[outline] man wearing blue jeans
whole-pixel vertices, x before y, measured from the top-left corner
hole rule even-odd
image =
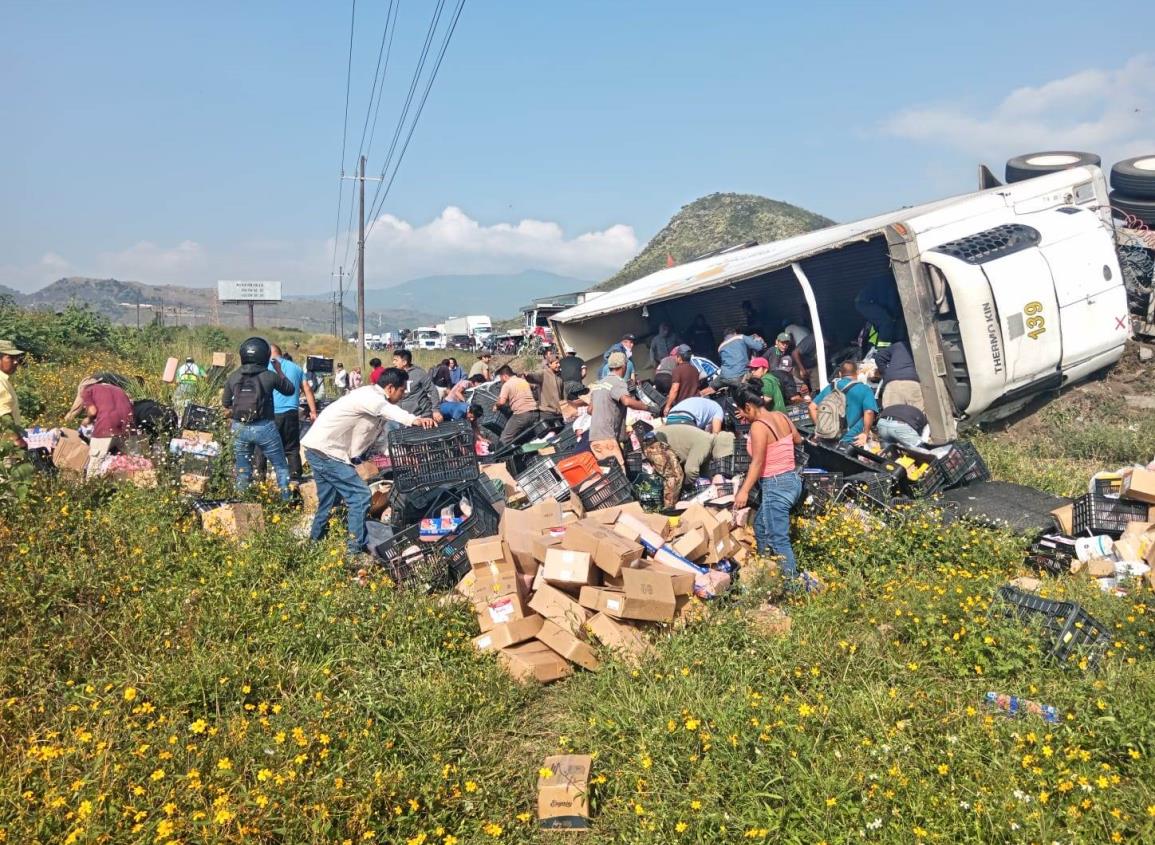
[[[311,540],[320,540],[325,536],[331,511],[339,499],[345,503],[347,511],[348,551],[351,556],[363,552],[367,542],[366,522],[371,496],[366,482],[358,475],[354,464],[378,438],[387,425],[414,425],[428,428],[435,424],[432,418],[419,418],[401,408],[398,403],[405,397],[408,373],[401,368],[388,368],[379,376],[377,383],[352,390],[324,409],[301,442],[316,483],[318,507],[310,533]]]
[[[222,404],[230,413],[233,423],[236,476],[236,489],[240,492],[246,490],[252,480],[254,450],[258,447],[273,465],[282,498],[289,499],[290,473],[280,435],[275,423],[274,393],[289,395],[295,392],[294,386],[283,374],[279,361],[273,361],[273,370],[267,370],[271,357],[271,346],[262,338],[252,337],[240,345],[241,367],[229,375],[222,392]]]

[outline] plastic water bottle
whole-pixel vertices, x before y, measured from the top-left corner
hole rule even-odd
[[[985,696],[985,703],[990,707],[1011,716],[1030,715],[1037,716],[1050,723],[1058,723],[1062,720],[1059,711],[1052,705],[1041,704],[1031,700],[992,691],[988,691]]]

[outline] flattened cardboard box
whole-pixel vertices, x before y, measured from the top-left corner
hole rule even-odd
[[[589,755],[560,755],[548,757],[544,760],[538,782],[538,816],[541,829],[589,830],[589,815],[588,787],[593,758]]]
[[[236,503],[222,506],[206,512],[202,513],[202,526],[207,532],[219,534],[240,540],[264,528],[263,507],[258,504]]]
[[[533,640],[521,644],[510,646],[497,652],[500,660],[512,677],[518,681],[536,680],[542,683],[548,683],[572,675],[573,671],[569,663],[545,644],[537,640]]]
[[[577,635],[590,616],[589,612],[570,596],[548,584],[542,584],[536,591],[529,604],[530,609],[561,626],[575,635]]]
[[[481,634],[473,639],[473,646],[480,651],[486,651],[502,649],[534,638],[539,632],[545,619],[537,615],[530,615],[520,619],[494,626],[489,632]]]
[[[228,367],[229,353],[225,352],[213,352],[211,360],[211,367]]]
[[[568,660],[591,671],[596,671],[601,667],[592,647],[587,643],[580,640],[569,631],[549,620],[544,620],[535,637]]]
[[[609,649],[623,654],[634,661],[654,653],[654,649],[637,628],[599,612],[589,619],[586,625],[597,640]]]

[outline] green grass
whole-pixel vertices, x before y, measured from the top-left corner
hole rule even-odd
[[[785,601],[761,567],[747,567],[736,591],[681,630],[654,629],[657,656],[637,668],[604,654],[605,668],[546,687],[514,685],[491,659],[473,655],[469,640],[477,632],[469,607],[397,592],[384,580],[352,584],[340,564],[340,539],[313,545],[292,538],[299,514],[267,500],[267,530],[240,546],[206,534],[176,493],[99,485],[42,484],[0,518],[0,797],[0,842],[525,843],[569,841],[570,836],[535,829],[535,780],[544,756],[566,750],[595,754],[591,843],[848,842],[1141,842],[1155,839],[1155,736],[1150,593],[1117,599],[1074,577],[1046,582],[1046,594],[1079,601],[1111,629],[1112,643],[1099,668],[1047,661],[1036,631],[990,614],[994,589],[1021,571],[1024,539],[963,524],[944,527],[934,510],[912,510],[900,531],[838,515],[796,523],[798,555],[830,588],[814,598]],[[1118,410],[1112,431],[1101,417],[1081,436],[1075,397],[1044,411],[1031,430],[982,435],[978,442],[997,476],[1068,493],[1084,488],[1089,470],[1150,446],[1148,424]],[[981,704],[988,689],[1055,704],[1064,714],[1060,724],[991,715]],[[747,617],[769,597],[786,605],[794,621],[789,637],[767,637]],[[37,367],[24,375],[55,404],[69,398],[70,366]]]

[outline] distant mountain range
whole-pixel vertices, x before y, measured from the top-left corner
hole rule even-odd
[[[536,297],[586,289],[590,282],[535,269],[514,274],[448,275],[419,278],[387,288],[366,290],[367,330],[394,331],[400,328],[435,324],[450,316],[488,314],[496,321],[515,315],[520,307]],[[128,324],[151,322],[158,313],[167,324],[198,325],[215,322],[224,325],[247,325],[247,306],[216,303],[216,288],[201,288],[82,277],[62,278],[33,293],[23,294],[0,284],[0,294],[23,307],[61,309],[73,303],[86,305],[116,322]],[[256,319],[259,325],[292,327],[315,332],[331,331],[334,318],[329,293],[288,297],[281,303],[257,306]],[[356,294],[346,290],[344,321],[347,336],[356,333]]]
[[[562,293],[582,291],[591,286],[589,281],[533,269],[511,274],[443,275],[423,277],[388,287],[366,289],[366,309],[368,313],[403,311],[431,313],[439,318],[477,314],[489,315],[495,320],[515,315],[523,305],[529,304],[533,299]],[[346,303],[355,304],[355,290],[351,295],[346,291]],[[311,299],[325,299],[328,295],[310,295]]]
[[[618,273],[596,286],[597,290],[611,290],[666,267],[671,258],[675,264],[688,262],[707,253],[753,241],[764,244],[835,224],[829,218],[786,203],[755,195],[728,193],[715,193],[698,199],[683,207],[637,256],[629,261]]]

